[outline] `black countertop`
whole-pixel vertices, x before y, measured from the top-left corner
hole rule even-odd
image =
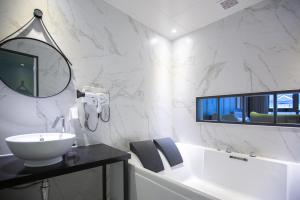
[[[51,166],[30,168],[24,166],[24,161],[19,159],[14,156],[8,156],[0,158],[0,189],[11,187],[16,185],[28,183],[34,181],[40,180],[57,176],[65,174],[79,171],[100,166],[130,159],[130,155],[126,152],[119,150],[104,144],[98,144],[85,147],[81,147],[73,148],[68,154],[64,156],[64,160],[57,164]]]

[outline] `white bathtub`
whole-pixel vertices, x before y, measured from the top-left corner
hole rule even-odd
[[[243,154],[232,153],[228,153],[198,146],[176,143],[183,157],[184,163],[178,166],[171,168],[164,156],[160,153],[166,170],[159,173],[155,173],[143,168],[137,157],[132,153],[132,159],[129,161],[130,165],[130,199],[133,200],[300,200],[300,165],[296,163],[287,162],[263,158],[259,157],[253,158]],[[229,158],[230,155],[249,159],[245,161]]]

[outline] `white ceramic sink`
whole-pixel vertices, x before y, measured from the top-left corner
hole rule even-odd
[[[74,143],[75,139],[75,135],[68,133],[36,133],[34,134],[27,134],[14,136],[6,138],[6,142],[12,153],[17,157],[25,161],[24,165],[30,167],[38,167],[51,165],[62,161],[62,156],[71,148]]]

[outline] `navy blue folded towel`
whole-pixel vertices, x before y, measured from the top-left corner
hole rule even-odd
[[[165,169],[164,168],[164,167],[160,156],[157,149],[152,140],[147,140],[145,141],[131,142],[130,145],[130,150],[137,155],[137,156],[140,160],[144,168],[145,168],[154,172],[159,172]]]
[[[154,142],[154,143],[159,150],[164,154],[169,163],[172,167],[181,163],[183,163],[183,160],[181,155],[176,145],[171,138],[163,138],[159,139],[155,139]]]

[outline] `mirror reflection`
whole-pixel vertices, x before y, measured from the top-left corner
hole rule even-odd
[[[15,91],[28,96],[37,97],[47,97],[55,95],[63,91],[69,84],[71,77],[71,73],[69,65],[65,59],[59,51],[47,43],[31,38],[15,38],[8,40],[1,44],[0,55],[0,78],[6,85]]]
[[[38,89],[36,88],[38,79],[37,74],[37,57],[27,54],[22,54],[17,52],[0,49],[0,58],[1,73],[0,71],[1,80],[3,81],[12,88],[14,88],[18,92],[30,96],[37,96]]]

